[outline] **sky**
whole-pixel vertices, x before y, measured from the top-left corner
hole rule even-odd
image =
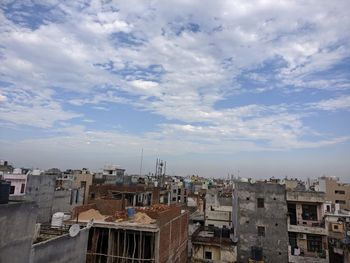
[[[142,173],[154,172],[156,158],[167,160],[167,173],[181,175],[197,174],[208,177],[225,177],[229,174],[255,178],[284,177],[312,178],[323,175],[340,177],[344,181],[350,181],[350,2],[346,0],[322,1],[278,1],[274,0],[228,1],[181,0],[173,1],[118,1],[0,0],[0,159],[8,160],[16,166],[45,168],[56,167],[63,169],[87,167],[94,171],[108,164],[118,164],[130,173],[139,173],[143,148]]]

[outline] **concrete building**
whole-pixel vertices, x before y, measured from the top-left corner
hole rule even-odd
[[[14,169],[13,166],[8,163],[8,161],[2,160],[0,160],[0,175],[3,174],[8,173],[12,173]]]
[[[237,247],[234,243],[230,237],[230,232],[228,228],[226,232],[226,230],[212,227],[200,227],[193,233],[191,241],[192,245],[192,255],[191,262],[196,263],[208,262],[217,263],[231,263],[237,261]]]
[[[237,241],[237,262],[246,262],[255,255],[251,252],[256,248],[261,249],[265,262],[273,263],[288,262],[288,242],[287,219],[287,206],[286,201],[285,186],[277,183],[263,182],[254,182],[235,182],[234,190],[233,209],[233,223],[235,238]]]
[[[73,188],[78,189],[82,192],[83,200],[83,204],[87,204],[88,203],[88,199],[89,189],[92,184],[93,176],[88,169],[84,168],[80,170],[74,170],[73,173],[74,178],[73,183]]]
[[[94,223],[90,233],[87,254],[87,262],[116,262],[122,260],[126,262],[154,262],[158,263],[173,262],[186,262],[187,258],[187,234],[188,212],[182,211],[180,206],[154,205],[146,208],[136,208],[136,213],[133,217],[128,216],[125,210],[121,208],[122,200],[111,200],[105,199],[99,203],[82,206],[75,209],[75,214],[77,218],[73,219],[72,223],[77,222],[83,226],[94,217]]]
[[[11,201],[6,204],[0,204],[0,262],[23,263],[64,263],[68,262],[77,263],[81,263],[86,261],[86,253],[89,229],[83,229],[74,237],[69,236],[66,229],[62,229],[40,228],[39,224],[36,225],[36,220],[38,208],[35,202],[21,201]]]
[[[205,218],[205,226],[220,227],[220,228],[225,227],[231,229],[232,227],[232,191],[228,194],[218,190],[214,188],[215,189],[209,189],[205,197],[205,212],[204,210]]]
[[[289,252],[289,262],[319,262],[324,263],[328,262],[327,230],[324,220],[323,204],[325,201],[325,193],[312,191],[287,191],[288,215],[289,213],[288,224],[289,246],[288,254]]]
[[[108,184],[123,184],[124,182],[124,177],[125,169],[120,168],[120,166],[118,165],[106,165],[103,170],[102,174],[103,178],[106,181],[103,183]]]
[[[178,204],[178,203],[182,204],[186,204],[187,202],[187,191],[188,191],[184,186],[183,182],[172,182],[168,185],[168,189],[170,190],[169,194],[170,192],[169,198],[170,204]]]
[[[350,212],[343,210],[341,210],[339,204],[326,203],[324,206],[326,228],[328,228],[328,239],[329,261],[331,263],[337,263],[350,262]]]
[[[12,173],[5,173],[3,176],[4,180],[9,181],[11,184],[10,195],[13,196],[24,196],[25,194],[26,187],[27,181],[27,175],[26,170],[23,170],[19,168],[15,168]]]
[[[0,204],[0,262],[23,263],[28,263],[31,253],[31,248],[33,239],[38,208],[34,202],[11,201],[6,204]]]
[[[39,171],[34,171],[28,175],[26,191],[25,199],[29,201],[35,201],[38,206],[38,210],[37,223],[47,223],[51,221],[53,203],[54,199],[55,189],[56,176],[51,174],[46,174]]]
[[[341,183],[339,182],[339,178],[331,177],[321,177],[314,183],[314,187],[315,191],[325,192],[326,196],[325,197],[326,201],[331,201],[332,203],[339,204],[341,209],[345,209],[349,211],[350,211],[350,184]]]

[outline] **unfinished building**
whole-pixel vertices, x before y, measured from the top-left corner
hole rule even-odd
[[[124,207],[149,206],[155,204],[163,203],[167,204],[168,196],[168,192],[156,187],[148,187],[144,185],[92,185],[90,189],[89,203],[93,203],[100,199],[106,199],[124,200],[123,204]]]
[[[113,205],[109,206],[104,204],[103,208],[100,203],[78,207],[75,210],[76,219],[71,222],[77,222],[82,225],[86,224],[92,219],[94,219],[94,224],[90,231],[87,253],[87,261],[92,263],[99,262],[117,263],[126,262],[153,262],[157,263],[174,262],[186,262],[187,256],[187,236],[188,212],[181,210],[180,206],[154,205],[147,207],[135,208],[136,215],[128,214],[124,209],[116,209]],[[104,200],[105,204],[112,200]]]

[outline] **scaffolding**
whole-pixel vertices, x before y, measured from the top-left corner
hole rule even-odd
[[[120,229],[104,228],[94,227],[90,229],[87,256],[87,263],[151,263],[156,261],[155,256],[155,247],[156,233],[143,231]]]

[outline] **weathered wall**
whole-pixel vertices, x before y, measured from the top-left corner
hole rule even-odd
[[[54,197],[52,205],[52,209],[51,213],[53,214],[57,212],[71,212],[73,209],[75,207],[83,204],[83,192],[84,191],[75,189],[73,190],[64,190],[54,191]],[[78,202],[76,199],[76,194],[78,194]]]
[[[35,201],[38,206],[38,215],[37,222],[41,223],[45,223],[50,222],[52,213],[52,206],[54,197],[55,183],[55,175],[48,175],[42,174],[44,175],[29,175],[28,178],[26,190],[26,200],[31,201]]]
[[[86,228],[81,230],[79,234],[75,237],[71,237],[67,234],[59,237],[35,244],[33,245],[32,250],[31,259],[30,263],[48,263],[46,262],[55,263],[64,263],[68,262],[73,263],[85,263],[86,259],[87,246],[88,242],[89,229]]]
[[[271,263],[288,262],[288,244],[287,213],[287,209],[285,189],[283,185],[259,182],[255,183],[237,182],[235,190],[235,197],[238,203],[238,221],[235,227],[238,235],[238,262],[247,262],[251,252],[251,246],[261,246],[267,262]],[[258,236],[257,226],[265,226],[265,236]],[[264,198],[264,208],[257,208],[257,198]]]
[[[0,207],[0,262],[22,263],[27,263],[30,256],[32,242],[37,214],[37,205],[33,202],[22,202],[14,203],[10,202],[9,204],[1,204]]]

